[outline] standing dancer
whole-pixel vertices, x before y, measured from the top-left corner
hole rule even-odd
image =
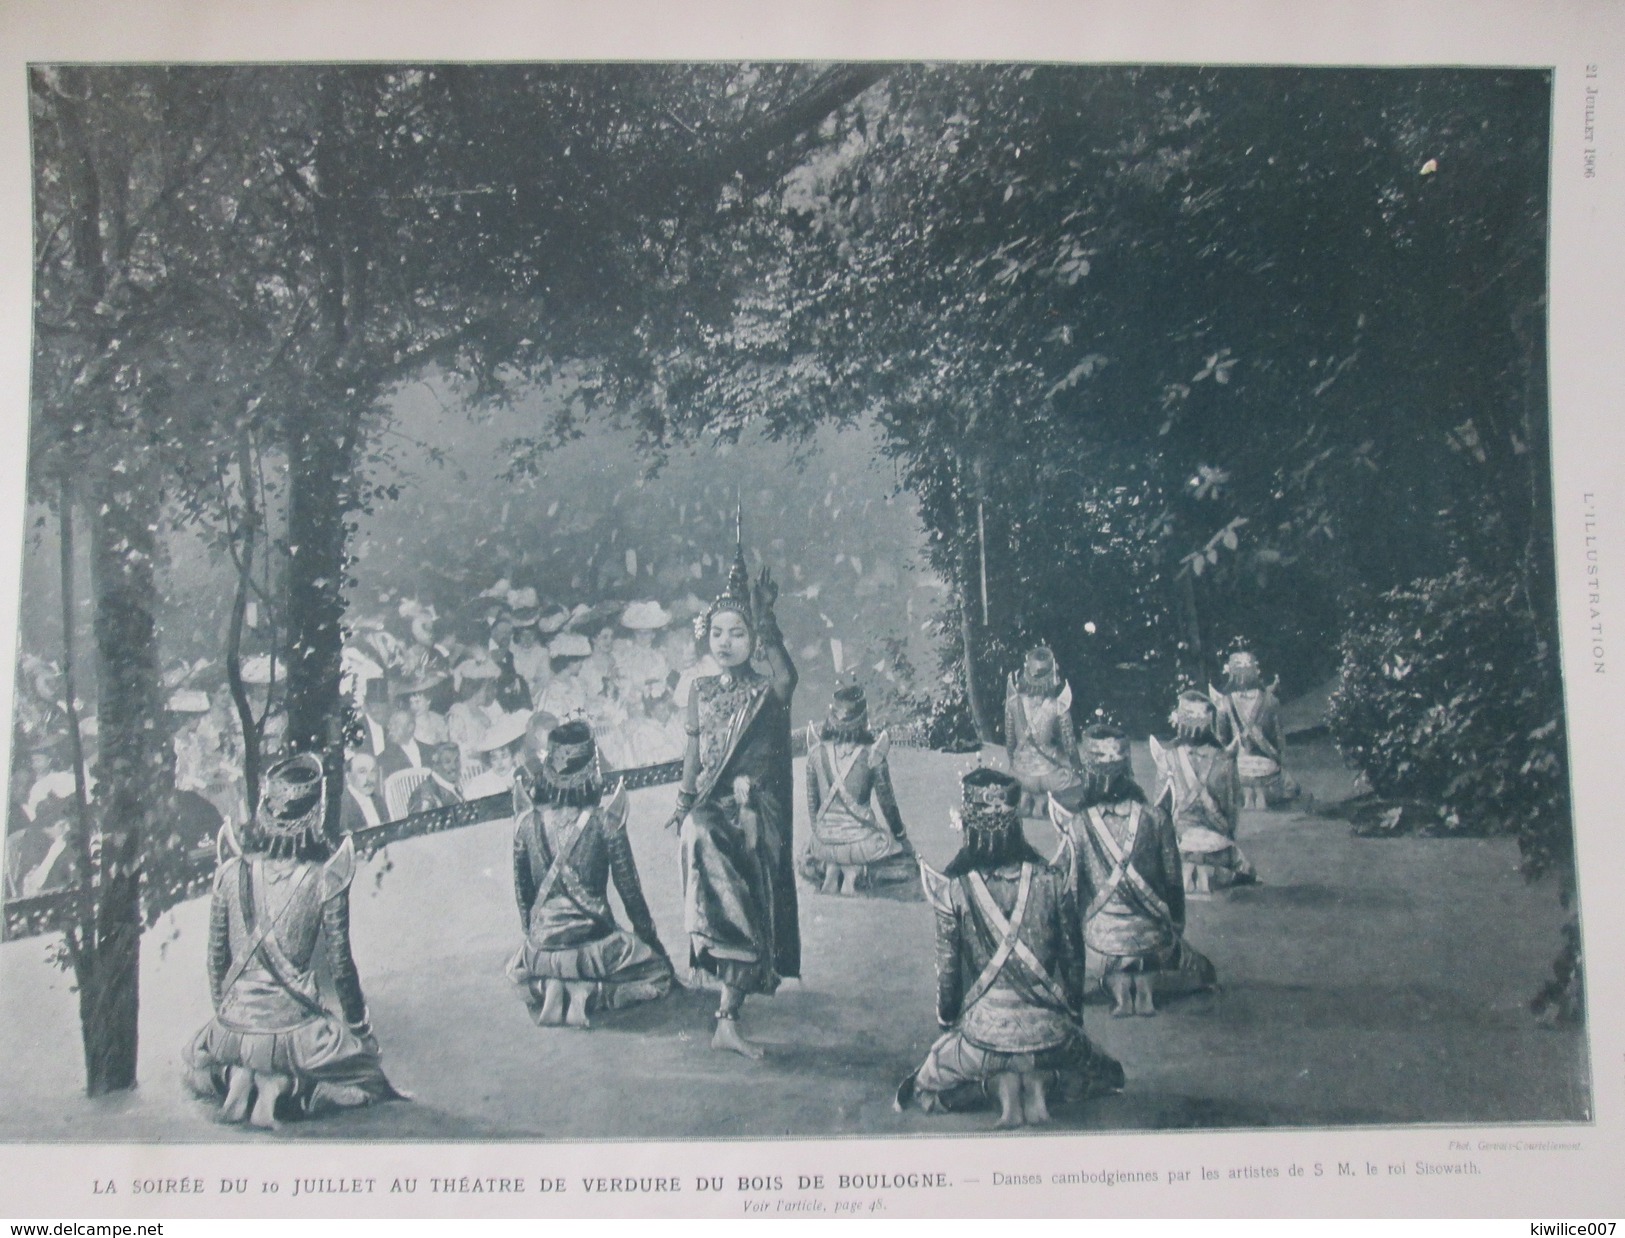
[[[1079,781],[1076,739],[1070,714],[1072,695],[1070,685],[1060,677],[1052,650],[1040,644],[1026,655],[1021,672],[1009,675],[1005,707],[1005,738],[1011,771],[1022,785],[1022,814],[1029,816],[1041,816],[1046,795],[1074,787]]]
[[[681,831],[683,885],[691,967],[712,976],[722,989],[711,1047],[759,1059],[763,1049],[741,1035],[738,1014],[748,993],[773,994],[782,978],[800,975],[800,947],[792,840],[792,771],[789,712],[797,677],[773,613],[778,589],[766,568],[751,586],[736,525],[736,554],[724,589],[695,628],[706,641],[721,673],[696,679],[688,704],[684,769],[676,810],[668,826]],[[766,663],[765,675],[751,666],[752,655],[760,650]]]

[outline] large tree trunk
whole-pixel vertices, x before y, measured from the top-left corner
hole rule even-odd
[[[243,741],[243,765],[247,811],[251,816],[258,808],[261,765],[261,725],[255,714],[241,671],[241,648],[262,518],[251,463],[252,445],[246,431],[239,443],[237,452],[238,482],[243,498],[243,511],[237,556],[238,575],[226,642],[225,663],[228,689],[237,712]]]
[[[961,582],[957,588],[961,625],[962,656],[968,706],[979,742],[986,746],[999,741],[989,721],[978,682],[977,663],[974,651],[974,626],[970,611],[972,599]]]
[[[287,669],[288,744],[292,751],[321,753],[327,769],[329,829],[336,829],[343,771],[342,645],[349,514],[353,509],[361,413],[374,391],[358,391],[346,369],[359,324],[365,320],[367,289],[360,203],[351,194],[355,172],[346,121],[346,88],[343,76],[329,72],[318,79],[316,94],[320,131],[313,159],[320,192],[314,200],[318,278],[316,302],[324,345],[310,396],[287,421],[289,563],[288,568]]]
[[[1207,664],[1202,636],[1194,573],[1186,568],[1176,569],[1172,582],[1181,629],[1182,644],[1181,670],[1199,684],[1211,671]]]
[[[352,491],[353,447],[352,419],[339,412],[308,405],[292,420],[289,444],[288,532],[290,556],[288,565],[287,670],[288,745],[292,751],[321,753],[329,771],[329,825],[336,824],[342,773],[343,725],[341,678],[344,605],[343,588],[347,570],[347,519]]]
[[[91,502],[92,568],[95,597],[102,836],[97,859],[93,937],[81,943],[76,963],[88,1093],[94,1095],[131,1087],[136,1083],[141,916],[140,893],[145,843],[164,837],[160,827],[172,784],[172,762],[164,720],[156,625],[156,557],[160,496],[156,464],[133,446],[121,472],[107,471]]]
[[[998,742],[998,736],[990,721],[981,693],[976,652],[976,627],[972,608],[976,606],[978,575],[971,550],[972,527],[961,498],[954,498],[956,520],[955,587],[960,618],[960,632],[967,703],[979,741],[985,745]]]

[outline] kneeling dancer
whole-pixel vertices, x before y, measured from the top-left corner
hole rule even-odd
[[[355,870],[354,847],[348,836],[335,843],[326,833],[325,777],[321,759],[302,753],[274,765],[266,774],[263,801],[238,838],[229,823],[220,831],[211,908],[207,964],[215,1015],[191,1042],[185,1054],[187,1083],[202,1096],[223,1097],[222,1119],[274,1129],[280,1117],[404,1098],[384,1077],[350,947],[348,894]],[[342,1014],[329,1010],[320,997],[316,975],[318,956],[325,962]]]
[[[866,699],[861,685],[838,688],[821,731],[808,724],[806,775],[810,832],[798,866],[802,877],[828,894],[858,894],[860,882],[867,888],[899,881],[914,882],[918,871],[893,792],[887,761],[890,741],[884,732],[878,739],[869,731]],[[883,820],[877,820],[870,801],[877,803]]]
[[[1170,819],[1159,807],[1148,803],[1132,774],[1127,736],[1115,727],[1098,723],[1085,731],[1082,747],[1084,778],[1081,786],[1050,798],[1051,817],[1064,842],[1056,860],[1069,870],[1075,916],[1081,925],[1092,982],[1099,976],[1114,1002],[1113,1016],[1155,1015],[1155,994],[1168,996],[1214,986],[1214,966],[1184,942],[1185,909],[1184,883],[1177,841]]]
[[[1183,691],[1170,719],[1177,736],[1165,747],[1152,735],[1149,745],[1161,779],[1156,803],[1171,815],[1184,868],[1186,893],[1205,898],[1214,890],[1258,881],[1256,872],[1235,841],[1241,796],[1234,745],[1221,745],[1216,734],[1216,710],[1211,700],[1198,691]]]
[[[1238,769],[1244,807],[1251,809],[1271,808],[1298,800],[1301,788],[1286,770],[1285,739],[1275,684],[1265,685],[1259,659],[1246,647],[1236,649],[1226,658],[1223,691],[1209,689],[1218,712],[1216,731],[1221,741],[1236,746]]]
[[[665,996],[675,977],[644,897],[626,829],[629,802],[623,785],[603,804],[593,733],[585,721],[575,720],[553,729],[531,794],[524,772],[515,775],[514,877],[516,898],[526,939],[507,969],[538,1024],[587,1027],[592,1010],[616,1009]],[[607,899],[611,879],[632,926],[631,931],[619,927]]]
[[[1073,697],[1069,683],[1061,677],[1053,652],[1042,644],[1027,652],[1020,673],[1012,673],[1008,679],[1005,706],[1005,737],[1011,772],[1020,780],[1023,789],[1022,810],[1026,816],[1042,816],[1045,797],[1076,785],[1079,779],[1076,739],[1070,713]]]
[[[1076,920],[1069,915],[1065,873],[1046,864],[1025,840],[1020,823],[1020,783],[1006,774],[986,768],[973,771],[962,782],[964,846],[940,875],[921,862],[922,880],[936,916],[938,1020],[943,1029],[920,1068],[899,1087],[895,1103],[899,1111],[912,1102],[927,1111],[959,1107],[991,1092],[1000,1104],[999,1128],[1049,1121],[1048,1103],[1120,1089],[1124,1079],[1121,1064],[1092,1046],[1082,1027],[1083,958]]]

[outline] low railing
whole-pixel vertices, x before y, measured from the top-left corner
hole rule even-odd
[[[393,843],[471,826],[512,815],[512,793],[503,792],[357,829],[352,836],[359,852],[368,856]],[[40,935],[56,930],[65,916],[70,915],[81,892],[70,888],[7,901],[4,906],[4,941]],[[676,783],[681,778],[682,761],[608,772],[604,778],[609,787],[623,780],[628,790]],[[175,901],[183,901],[207,892],[213,880],[216,858],[213,844],[190,851],[187,857],[188,874]]]
[[[511,815],[511,793],[503,792],[363,828],[353,834],[358,851],[367,856],[388,845],[413,838],[442,833]],[[8,941],[55,931],[81,893],[71,887],[5,902],[3,939]],[[604,785],[611,787],[623,779],[628,790],[673,784],[681,779],[682,760],[607,772]],[[215,852],[212,842],[187,854],[188,874],[175,901],[181,901],[207,893],[215,871]],[[894,747],[924,747],[924,727],[906,726],[890,729]],[[792,735],[793,756],[805,756],[805,732],[798,728]]]

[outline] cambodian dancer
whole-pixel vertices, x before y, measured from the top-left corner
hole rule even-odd
[[[526,939],[508,968],[538,1024],[588,1027],[591,1011],[619,1008],[664,996],[673,986],[673,971],[645,901],[626,829],[629,802],[622,786],[604,803],[593,734],[585,721],[576,720],[553,729],[532,793],[522,772],[515,780],[514,888]],[[632,927],[630,931],[618,925],[607,897],[611,880]]]
[[[866,698],[860,685],[838,688],[822,729],[808,728],[806,776],[810,832],[798,865],[804,878],[827,894],[853,894],[891,882],[916,880],[918,871],[893,792],[887,759],[890,744],[884,732],[878,739],[869,731]],[[872,802],[881,812],[878,820]]]
[[[221,830],[210,917],[208,973],[215,1014],[186,1050],[187,1082],[202,1096],[223,1097],[222,1120],[275,1128],[279,1115],[315,1113],[326,1107],[352,1107],[402,1097],[384,1076],[349,943],[349,890],[355,871],[354,848],[348,836],[336,843],[325,833],[326,802],[322,762],[316,756],[302,753],[267,770],[263,803],[238,838],[228,824]],[[332,1011],[322,1001],[317,984],[318,959],[330,975],[340,1010]]]
[[[1213,986],[1213,965],[1186,944],[1184,882],[1176,837],[1169,816],[1147,800],[1131,773],[1127,738],[1115,727],[1099,724],[1086,729],[1082,743],[1083,783],[1049,799],[1052,819],[1064,842],[1058,860],[1068,868],[1092,975],[1098,972],[1114,1003],[1113,1016],[1156,1015],[1155,998]]]
[[[1182,860],[1187,894],[1198,897],[1209,895],[1213,890],[1257,881],[1256,872],[1235,841],[1241,796],[1233,745],[1221,745],[1216,734],[1216,710],[1211,700],[1199,691],[1182,692],[1170,721],[1175,726],[1176,737],[1164,747],[1153,735],[1149,743],[1161,780],[1156,802],[1172,819]]]
[[[1077,785],[1079,777],[1075,734],[1070,714],[1072,695],[1070,685],[1061,678],[1052,651],[1042,644],[1027,653],[1021,671],[1009,676],[1005,706],[1005,742],[1011,770],[1023,788],[1022,811],[1027,816],[1041,816],[1046,795]]]
[[[921,863],[923,882],[936,917],[937,1019],[943,1030],[920,1067],[898,1088],[896,1108],[913,1104],[927,1111],[957,1108],[993,1095],[1000,1106],[999,1128],[1048,1122],[1050,1103],[1122,1088],[1121,1065],[1094,1047],[1082,1030],[1084,954],[1063,871],[1046,864],[1024,839],[1019,811],[1020,785],[1001,771],[983,768],[971,772],[962,782],[964,845],[940,875]]]
[[[1284,733],[1274,685],[1265,685],[1258,657],[1245,647],[1231,652],[1226,661],[1223,689],[1210,692],[1218,712],[1217,733],[1221,742],[1236,745],[1238,770],[1245,808],[1263,809],[1290,802],[1298,798],[1299,788],[1286,769]]]
[[[742,551],[738,545],[726,588],[696,625],[721,673],[695,679],[687,711],[687,743],[681,787],[671,825],[681,829],[682,876],[691,967],[713,978],[722,991],[711,1045],[757,1059],[764,1051],[741,1034],[737,1021],[748,994],[772,994],[783,978],[800,976],[800,947],[792,838],[792,773],[789,712],[797,677],[773,612],[778,590],[766,568],[751,587]],[[765,674],[751,665],[758,651],[766,664]]]

